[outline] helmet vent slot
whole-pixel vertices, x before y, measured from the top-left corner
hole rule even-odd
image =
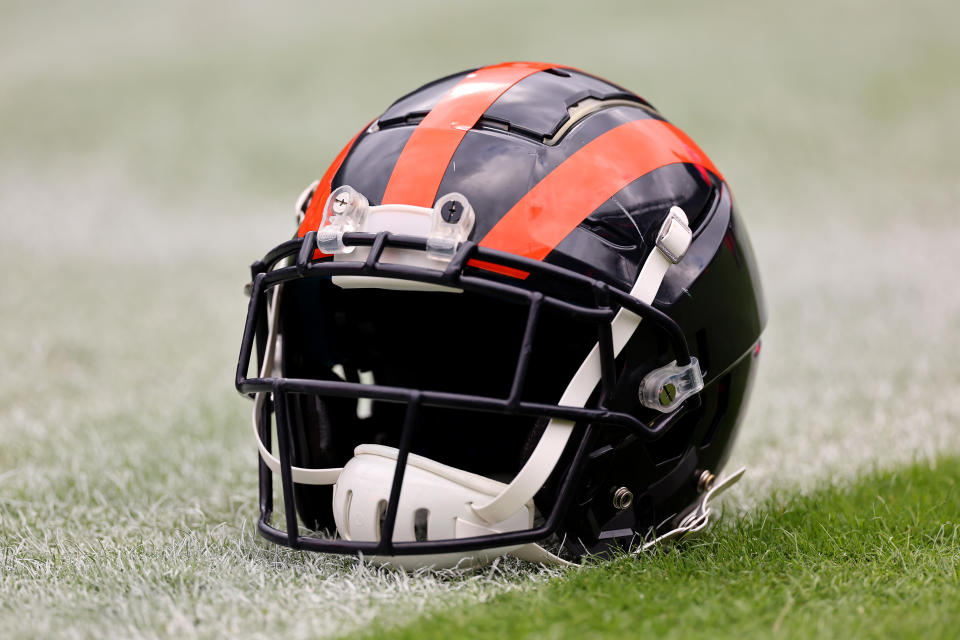
[[[594,113],[603,110],[616,107],[632,107],[644,110],[649,114],[659,118],[659,114],[651,106],[637,99],[616,98],[602,100],[595,98],[587,98],[570,106],[567,110],[568,118],[552,135],[543,137],[542,142],[548,146],[556,146],[572,128],[578,123]]]
[[[375,521],[377,522],[376,531],[376,538],[378,542],[383,537],[383,527],[386,516],[388,502],[385,500],[380,500],[377,504],[375,516]]]
[[[426,541],[428,538],[428,528],[429,510],[425,508],[419,508],[414,513],[414,535],[415,541],[420,542]]]

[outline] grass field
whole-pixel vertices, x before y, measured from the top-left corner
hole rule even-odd
[[[13,2],[0,4],[0,405],[0,635],[7,637],[335,637],[373,628],[409,635],[495,633],[509,623],[544,637],[634,632],[734,635],[947,637],[957,614],[956,484],[960,449],[960,226],[959,40],[960,7],[948,2],[810,2],[787,7],[764,2],[681,4],[610,3],[585,11],[576,3],[275,3],[268,9],[227,3]],[[292,231],[292,200],[324,168],[346,138],[400,94],[441,74],[504,59],[550,59],[580,67],[638,90],[702,145],[732,183],[757,248],[770,312],[757,388],[731,464],[751,468],[729,498],[723,526],[683,552],[577,570],[566,576],[510,561],[479,572],[402,574],[365,567],[350,559],[298,554],[271,547],[255,534],[255,450],[248,433],[248,405],[231,387],[246,300],[241,293],[248,263]]]
[[[597,566],[585,566],[539,588],[499,595],[479,605],[425,616],[413,624],[397,629],[381,624],[368,637],[424,638],[620,638],[761,637],[796,638],[849,636],[956,638],[960,588],[960,458],[952,457],[884,473],[871,474],[844,488],[823,488],[806,497],[770,497],[743,520],[728,520],[682,550],[660,551],[642,559],[626,557]]]

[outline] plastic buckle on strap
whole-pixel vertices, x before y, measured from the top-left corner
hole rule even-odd
[[[671,263],[676,264],[683,258],[692,239],[692,232],[688,225],[688,220],[684,211],[679,206],[672,206],[658,234],[656,242],[657,247]]]

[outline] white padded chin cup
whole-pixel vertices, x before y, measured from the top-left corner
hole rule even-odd
[[[415,454],[410,454],[404,475],[393,537],[394,542],[416,541],[419,524],[421,541],[472,537],[507,531],[524,530],[532,528],[534,511],[532,500],[502,521],[490,525],[477,516],[471,505],[477,501],[491,499],[507,486],[491,479],[454,468]],[[353,458],[345,465],[333,490],[333,512],[338,531],[344,539],[359,541],[379,541],[380,525],[389,497],[398,452],[395,448],[372,444],[364,444],[356,447]],[[457,565],[462,560],[481,562],[518,549],[520,545],[492,549],[426,556],[420,555],[371,558],[376,561],[411,568],[431,565],[440,567]]]

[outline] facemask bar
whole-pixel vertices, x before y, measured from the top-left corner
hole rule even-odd
[[[363,262],[312,261],[316,244],[315,232],[309,232],[304,238],[284,242],[252,266],[253,282],[236,377],[236,387],[242,394],[271,393],[271,399],[262,403],[259,419],[261,440],[269,449],[271,403],[275,414],[287,529],[286,533],[270,525],[273,507],[272,474],[264,461],[260,459],[260,533],[274,542],[292,547],[325,552],[370,554],[382,556],[453,552],[533,542],[554,533],[573,495],[572,486],[578,474],[593,425],[621,426],[646,442],[659,438],[683,414],[700,403],[697,394],[687,399],[676,410],[647,424],[628,414],[603,408],[617,384],[611,322],[620,306],[666,333],[679,367],[690,363],[689,349],[681,329],[669,316],[628,294],[602,282],[556,266],[464,242],[443,271],[413,266],[379,262],[385,247],[427,251],[426,238],[379,233],[344,233],[343,244],[372,248]],[[528,304],[529,314],[508,398],[500,398],[338,381],[247,376],[255,340],[261,367],[266,350],[268,293],[276,286],[298,278],[327,277],[337,275],[360,275],[420,281]],[[466,538],[393,543],[393,531],[407,459],[421,406],[445,407],[501,414],[564,419],[588,426],[568,471],[562,480],[557,501],[543,525],[534,528]],[[292,434],[286,414],[286,393],[297,393],[401,402],[407,405],[381,541],[324,540],[299,535],[292,480]],[[601,374],[598,409],[521,401],[534,336],[541,310],[548,307],[597,324]],[[589,288],[594,293],[594,305],[588,306],[482,276],[463,273],[467,263],[473,259],[530,273],[545,274],[572,287]],[[282,260],[297,255],[295,265],[275,268]]]

